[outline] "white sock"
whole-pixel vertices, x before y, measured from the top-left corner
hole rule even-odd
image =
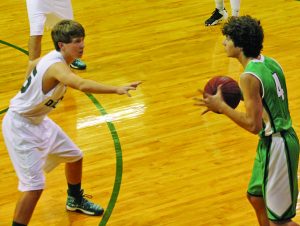
[[[224,0],[215,0],[216,7],[220,12],[224,10]]]
[[[239,16],[240,6],[240,0],[230,0],[232,13],[232,16]]]

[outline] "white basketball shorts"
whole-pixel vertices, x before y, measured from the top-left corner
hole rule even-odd
[[[73,11],[72,7],[71,0],[26,0],[28,17],[30,25],[30,35],[33,36],[39,35],[43,35],[45,26],[50,29],[58,22],[63,19],[73,19]]]
[[[18,190],[23,191],[27,191],[44,189],[45,185],[45,179],[44,172],[49,172],[61,163],[79,161],[83,155],[80,150],[63,131],[57,124],[53,122],[50,118],[46,117],[40,124],[36,125],[32,124],[29,120],[9,110],[3,118],[2,127],[2,131],[7,149],[19,180]]]

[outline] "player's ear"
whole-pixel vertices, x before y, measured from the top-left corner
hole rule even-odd
[[[59,48],[60,49],[63,47],[64,43],[63,42],[59,42],[57,43]]]

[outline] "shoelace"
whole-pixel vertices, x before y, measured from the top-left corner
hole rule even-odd
[[[83,194],[82,197],[90,199],[94,198],[93,197],[93,196],[88,194]]]
[[[92,199],[90,198],[94,197],[92,195],[84,194],[82,197],[82,204],[90,209],[95,209],[93,210],[101,208],[100,206],[87,200],[86,198]]]
[[[80,195],[79,196],[83,198],[85,198],[92,199],[93,197],[93,196],[88,194],[84,194],[84,190],[82,188],[80,191]]]

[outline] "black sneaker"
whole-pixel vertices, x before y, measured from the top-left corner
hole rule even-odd
[[[79,197],[75,197],[68,195],[66,205],[66,209],[70,211],[78,211],[83,213],[89,215],[99,216],[103,214],[104,210],[102,207],[87,200],[85,197],[91,198],[91,196],[83,194],[83,190],[82,189]]]
[[[82,70],[86,69],[86,65],[83,61],[79,59],[75,59],[71,64],[70,67],[74,69],[81,70]]]
[[[205,25],[208,26],[212,26],[218,24],[219,22],[228,18],[228,14],[225,8],[224,7],[224,11],[223,9],[221,13],[217,8],[216,8],[212,14],[210,18],[205,21]]]

